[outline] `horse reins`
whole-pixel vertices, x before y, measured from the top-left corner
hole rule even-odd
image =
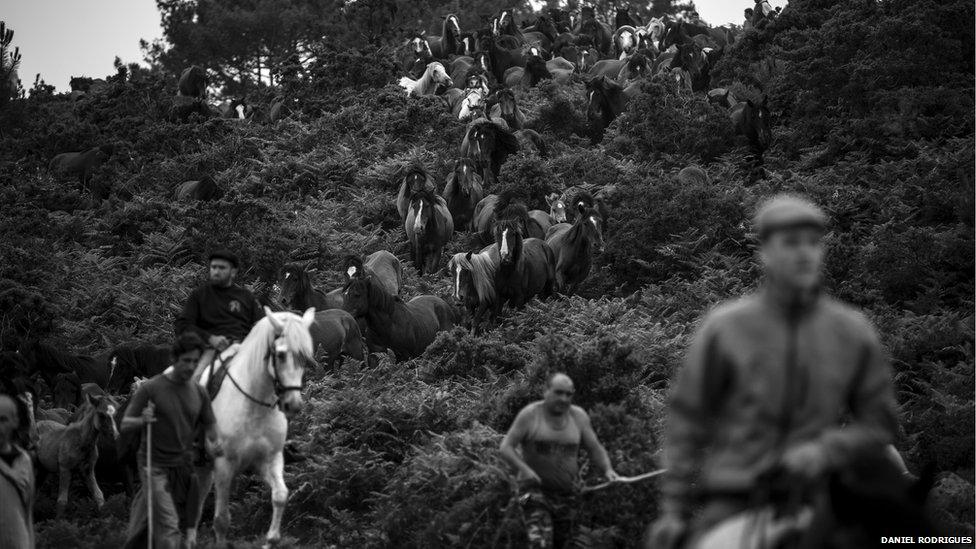
[[[289,391],[302,391],[305,385],[282,385],[279,375],[277,353],[272,352],[274,344],[268,348],[265,358],[265,363],[270,358],[272,363],[271,374],[269,374],[274,384],[274,388],[276,400],[272,403],[268,403],[256,398],[243,389],[232,375],[229,369],[230,364],[225,366],[225,375],[239,391],[243,395],[252,402],[267,408],[271,408],[280,407],[281,399],[281,395]]]

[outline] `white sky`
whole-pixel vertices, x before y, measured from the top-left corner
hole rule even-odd
[[[142,61],[142,55],[139,46],[140,37],[151,41],[161,37],[160,18],[154,0],[0,0],[3,6],[0,17],[15,32],[12,45],[19,46],[22,57],[19,73],[23,86],[29,90],[37,73],[49,84],[54,85],[59,92],[70,89],[68,83],[71,76],[89,76],[97,78],[114,74],[113,61],[117,55],[126,63]]]
[[[142,61],[139,39],[151,41],[161,37],[160,19],[154,0],[0,0],[4,6],[0,16],[15,33],[13,45],[20,47],[22,58],[19,74],[25,88],[30,88],[38,71],[47,83],[55,86],[58,91],[66,91],[71,76],[103,77],[114,74],[113,61],[117,55],[126,63]],[[753,5],[753,0],[695,0],[699,15],[707,22],[716,26],[728,23],[742,23],[742,10]],[[770,0],[774,7],[785,4],[785,0]]]

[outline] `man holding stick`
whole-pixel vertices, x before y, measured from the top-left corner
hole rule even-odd
[[[598,440],[586,411],[572,404],[574,383],[565,373],[556,373],[549,378],[543,400],[531,403],[520,411],[500,446],[501,455],[510,464],[517,469],[521,495],[520,499],[529,540],[529,546],[535,548],[565,547],[571,543],[579,493],[579,469],[578,456],[580,445],[586,448],[591,458],[609,482],[619,479],[612,467],[606,450]]]
[[[203,428],[206,432],[206,444],[211,456],[221,456],[223,451],[215,430],[215,420],[208,395],[204,389],[190,380],[206,344],[196,333],[187,333],[178,337],[172,349],[173,368],[143,383],[134,395],[121,425],[123,432],[147,428],[151,425],[151,434],[141,446],[139,457],[140,468],[143,472],[141,488],[133,500],[126,547],[139,547],[147,529],[151,534],[151,546],[160,549],[176,549],[181,545],[181,528],[191,527],[195,522],[200,502],[199,487],[193,465],[196,434]],[[187,540],[195,540],[195,532],[188,531]]]

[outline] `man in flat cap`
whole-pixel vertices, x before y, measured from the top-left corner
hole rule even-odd
[[[668,471],[662,485],[661,515],[648,531],[647,547],[672,548],[684,542],[706,544],[705,536],[729,530],[725,527],[753,512],[757,494],[765,493],[769,471],[784,470],[792,477],[813,480],[827,472],[842,468],[862,452],[887,452],[896,431],[896,406],[890,370],[874,327],[860,312],[823,294],[820,288],[827,218],[820,208],[803,198],[781,194],[763,204],[755,218],[760,258],[765,272],[765,283],[757,293],[717,306],[702,322],[672,387],[663,456]],[[692,509],[701,509],[693,518]]]
[[[196,333],[209,345],[201,358],[200,364],[209,364],[213,359],[215,353],[224,351],[231,343],[242,341],[256,322],[264,316],[262,308],[251,292],[235,283],[239,266],[238,256],[226,249],[212,252],[208,258],[209,270],[209,281],[199,287],[191,293],[181,313],[175,321],[175,330],[177,337],[188,332]]]

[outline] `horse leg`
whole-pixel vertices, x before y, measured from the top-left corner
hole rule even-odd
[[[229,500],[231,484],[233,477],[233,467],[227,458],[216,458],[214,470],[215,503],[214,520],[215,544],[219,547],[226,547],[231,518],[229,507]]]
[[[268,484],[271,490],[273,509],[272,520],[266,536],[266,541],[270,544],[276,543],[280,538],[280,527],[283,513],[288,498],[289,492],[283,478],[283,469],[284,461],[282,452],[277,452],[264,466],[263,474],[265,482]]]
[[[85,474],[85,481],[96,503],[97,508],[101,509],[105,502],[104,495],[97,482],[94,471],[95,467],[95,459],[91,463],[86,465]]]
[[[71,470],[63,465],[59,465],[59,487],[57,501],[57,517],[62,518],[66,509],[68,498],[68,494],[71,481]]]
[[[205,501],[213,485],[213,470],[208,468],[197,468],[196,471],[199,481],[199,497],[196,514],[189,522],[185,535],[185,547],[188,549],[195,549],[197,542],[197,535]]]

